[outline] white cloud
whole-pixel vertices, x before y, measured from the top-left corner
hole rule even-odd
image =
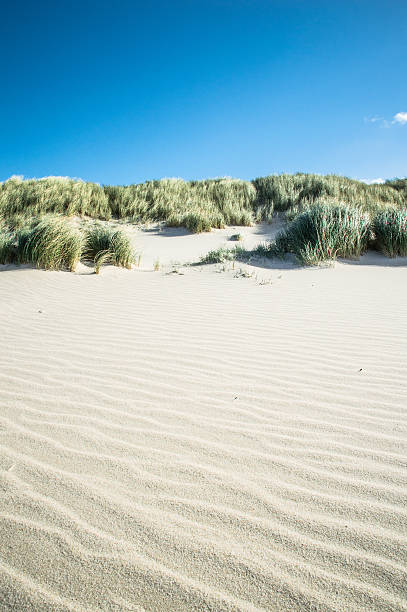
[[[407,124],[407,112],[399,112],[393,116],[393,123]]]
[[[385,182],[386,181],[382,178],[377,178],[375,179],[359,179],[360,181],[370,185],[373,184],[384,184]]]
[[[393,117],[391,121],[379,116],[365,117],[364,120],[367,123],[378,123],[380,127],[389,128],[393,124],[397,124],[402,125],[407,124],[407,112],[397,112]]]

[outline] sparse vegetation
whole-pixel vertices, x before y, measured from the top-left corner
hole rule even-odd
[[[373,230],[375,238],[375,247],[389,257],[403,256],[407,256],[407,208],[399,210],[388,209],[378,213],[373,220]]]
[[[93,261],[97,272],[105,262],[129,268],[136,260],[129,240],[124,233],[98,222],[85,231],[85,239],[65,218],[76,216],[104,221],[113,218],[142,223],[162,221],[170,226],[183,227],[196,233],[232,225],[249,225],[256,221],[271,221],[274,211],[282,212],[290,225],[271,243],[248,252],[239,245],[233,249],[221,248],[207,254],[201,261],[208,263],[221,263],[238,259],[245,260],[254,255],[279,257],[292,252],[302,264],[315,264],[339,257],[358,257],[370,245],[388,256],[406,255],[407,179],[392,179],[383,184],[370,185],[343,177],[306,174],[287,175],[283,174],[258,178],[251,182],[227,178],[192,181],[165,179],[126,186],[106,186],[60,177],[24,180],[16,176],[0,184],[0,263],[25,262],[49,269],[73,268],[82,256]],[[240,241],[242,234],[233,234],[229,240]]]
[[[209,251],[205,256],[201,257],[200,262],[203,263],[207,263],[211,264],[216,263],[223,263],[236,260],[239,257],[244,257],[247,255],[247,251],[243,247],[239,246],[232,247],[234,248],[221,247],[215,250]]]
[[[100,223],[94,223],[86,232],[86,240],[85,244],[84,257],[93,261],[95,265],[95,270],[98,274],[101,266],[106,263],[111,263],[116,266],[131,268],[132,263],[135,261],[135,256],[129,239],[123,231],[114,229]]]

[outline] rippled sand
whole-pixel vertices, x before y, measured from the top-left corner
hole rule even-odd
[[[217,274],[213,267],[185,269],[185,275],[106,269],[100,276],[13,269],[0,272],[0,610],[27,611],[296,611],[407,611],[407,267],[339,264],[332,269],[267,271],[272,284],[261,285],[253,278],[234,278],[234,271]]]

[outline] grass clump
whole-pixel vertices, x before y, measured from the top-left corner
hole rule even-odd
[[[94,261],[96,273],[99,273],[101,266],[106,263],[110,263],[116,266],[124,267],[130,269],[135,260],[135,255],[130,240],[123,231],[114,229],[98,223],[89,228],[86,233],[85,244],[85,249],[84,253],[85,257]]]
[[[56,270],[65,269],[74,270],[81,257],[83,242],[81,233],[70,225],[68,221],[59,217],[44,216],[32,222],[24,228],[17,232],[17,263],[31,263],[41,268]]]
[[[208,252],[205,256],[201,257],[200,262],[209,264],[218,263],[224,263],[230,261],[235,261],[236,259],[243,258],[247,255],[247,251],[241,246],[236,246],[230,249],[226,247],[221,247],[212,251]]]
[[[209,231],[213,227],[220,228],[228,224],[243,225],[250,225],[253,221],[253,204],[256,198],[256,192],[254,187],[250,182],[236,179],[223,178],[198,181],[185,181],[181,179],[170,179],[169,178],[126,186],[104,186],[104,191],[107,196],[112,214],[136,222],[144,223],[149,222],[164,221],[171,226],[182,226],[193,232]]]
[[[212,228],[223,228],[224,226],[221,215],[206,213],[203,211],[196,210],[186,213],[174,213],[167,218],[167,226],[172,227],[184,227],[191,232],[194,233],[210,232]]]
[[[30,179],[24,180],[20,177],[13,177],[0,184],[0,216],[14,224],[13,219],[17,218],[17,223],[21,225],[23,221],[33,217],[48,214],[61,214],[69,216],[79,215],[102,219],[110,219],[111,215],[108,199],[101,186],[93,183],[62,177],[50,177],[38,179]]]
[[[389,209],[380,212],[373,218],[373,230],[375,238],[375,247],[389,257],[403,256],[407,256],[407,208],[399,210]]]
[[[402,179],[390,181],[385,184],[374,184],[368,185],[360,181],[334,175],[322,175],[297,173],[293,175],[286,174],[261,177],[252,181],[257,193],[257,197],[255,205],[257,217],[268,221],[274,211],[283,211],[287,213],[289,221],[299,213],[309,208],[323,197],[338,204],[344,203],[354,208],[374,214],[377,210],[387,206],[399,208],[405,205],[407,193],[406,181]]]
[[[138,223],[164,222],[169,225],[185,227],[192,232],[201,232],[230,225],[246,226],[259,221],[271,222],[274,212],[284,212],[287,220],[291,221],[324,198],[338,205],[342,203],[369,213],[372,217],[384,208],[400,209],[407,205],[407,179],[394,179],[382,184],[367,184],[341,176],[298,173],[266,176],[250,181],[228,178],[222,178],[188,181],[177,178],[168,178],[123,186],[99,185],[65,177],[49,177],[38,179],[25,179],[13,177],[0,184],[0,218],[6,222],[10,229],[18,230],[24,227],[29,219],[47,214],[88,217],[106,221],[113,217]]]
[[[0,264],[4,264],[13,263],[16,261],[17,253],[15,242],[15,237],[7,228],[0,224]]]
[[[370,235],[370,216],[346,205],[333,206],[317,203],[308,210],[299,215],[287,228],[278,234],[275,243],[269,248],[276,255],[280,253],[293,253],[301,264],[308,265],[317,265],[325,261],[333,260],[339,257],[358,257],[367,249]]]

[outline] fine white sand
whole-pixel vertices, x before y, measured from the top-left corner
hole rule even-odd
[[[359,262],[338,263],[334,268],[312,269],[244,266],[258,275],[242,279],[235,269],[218,273],[219,266],[183,268],[183,274],[107,268],[99,275],[76,274],[4,267],[0,273],[0,611],[160,611],[391,611],[407,609],[407,312],[407,262],[368,255]],[[155,236],[154,241],[182,240],[183,236]]]

